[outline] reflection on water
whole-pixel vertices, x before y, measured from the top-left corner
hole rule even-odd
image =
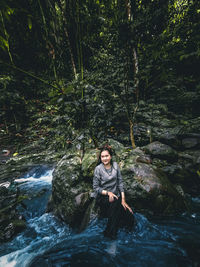
[[[43,266],[96,266],[138,266],[143,267],[148,266],[197,266],[200,261],[200,198],[193,198],[194,208],[191,214],[184,214],[175,218],[157,217],[147,218],[141,214],[135,213],[136,223],[135,232],[128,234],[122,230],[119,232],[117,240],[112,241],[103,237],[102,231],[105,227],[106,221],[94,219],[85,231],[79,234],[74,233],[68,226],[58,220],[51,214],[44,213],[51,190],[52,170],[43,168],[41,166],[32,170],[33,171],[15,182],[19,184],[21,191],[28,195],[28,199],[24,203],[27,208],[20,208],[20,212],[26,217],[27,223],[27,229],[11,241],[0,246],[0,266],[4,267],[24,267],[28,266],[33,267]]]

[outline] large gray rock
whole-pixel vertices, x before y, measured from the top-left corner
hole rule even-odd
[[[99,155],[99,151],[96,149],[91,149],[87,151],[87,152],[84,156],[82,160],[82,164],[81,165],[83,177],[88,178],[89,178],[91,182],[91,180],[93,176],[93,173],[97,163]]]
[[[182,196],[178,193],[176,189],[163,172],[160,171],[156,168],[151,165],[142,163],[134,164],[130,166],[125,165],[122,171],[126,187],[127,198],[134,208],[148,210],[156,214],[171,214],[182,211],[186,208],[186,202]]]
[[[143,148],[145,152],[149,154],[153,157],[163,159],[169,160],[167,161],[172,162],[177,161],[178,157],[178,153],[174,149],[169,146],[165,144],[163,144],[157,141],[156,141],[152,143],[151,143]]]
[[[87,174],[87,172],[82,170],[82,162],[80,150],[75,153],[71,154],[70,152],[61,159],[55,169],[53,173],[52,188],[52,196],[51,200],[49,204],[49,210],[53,210],[55,214],[68,224],[75,227],[81,224],[81,221],[84,215],[84,213],[90,200],[91,183],[88,183],[88,178],[89,170]],[[90,155],[86,154],[84,158],[90,158]],[[86,176],[82,176],[84,172]],[[83,160],[83,165],[85,164]]]
[[[200,167],[200,150],[189,149],[184,151],[178,152],[178,160],[173,161],[173,162],[168,159],[163,159],[154,157],[152,161],[153,166],[155,166],[163,171],[167,176],[170,181],[175,185],[179,184],[183,189],[185,193],[188,193],[194,195],[198,195],[200,187],[199,171]]]
[[[119,159],[118,162],[121,169],[126,190],[126,195],[128,203],[137,210],[148,210],[154,213],[163,214],[171,214],[182,211],[186,209],[185,199],[183,197],[176,189],[167,178],[167,177],[151,164],[150,158],[139,148],[133,150],[124,147],[119,143],[117,153],[115,157]],[[80,152],[72,153],[68,152],[68,154],[62,158],[56,167],[53,174],[52,189],[52,197],[49,206],[49,210],[51,210],[59,217],[71,226],[84,229],[90,218],[94,202],[91,198],[93,173],[97,162],[98,154],[98,150],[92,149],[86,151],[82,159]]]
[[[200,136],[196,137],[192,137],[184,138],[182,140],[182,144],[185,149],[195,148],[196,147],[200,145]]]
[[[147,130],[150,129],[151,131],[151,139],[154,141],[159,141],[170,146],[175,149],[184,151],[182,150],[189,148],[195,148],[195,149],[200,147],[200,135],[199,137],[200,129],[200,117],[195,118],[191,119],[185,115],[175,114],[169,111],[168,110],[166,105],[158,105],[151,103],[147,103],[140,101],[138,109],[136,115],[136,124],[134,132],[136,139],[136,143],[141,146],[145,145],[149,142],[148,138]]]
[[[175,149],[177,149],[181,147],[181,141],[177,136],[174,130],[174,129],[170,128],[172,129],[164,129],[166,130],[162,133],[157,135],[157,140],[160,141],[160,142],[170,146],[171,147]]]

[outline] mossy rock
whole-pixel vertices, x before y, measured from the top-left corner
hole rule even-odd
[[[178,160],[178,153],[174,149],[167,145],[161,143],[157,141],[153,142],[148,145],[143,147],[143,149],[146,153],[151,155],[151,156],[156,158],[165,159],[170,162],[173,162]]]
[[[136,208],[149,210],[156,214],[173,214],[187,209],[187,205],[185,199],[179,193],[173,185],[168,179],[165,174],[156,168],[149,164],[141,163],[137,163],[130,166],[131,165],[126,166],[126,164],[122,170],[122,174],[124,178],[124,182],[126,190],[126,193],[129,204]]]
[[[159,170],[156,166],[152,165],[149,157],[140,148],[132,149],[125,147],[114,140],[113,142],[108,142],[115,148],[114,144],[117,145],[118,163],[119,164],[124,181],[127,201],[133,208],[140,210],[150,210],[154,213],[165,214],[172,214],[186,209],[185,201],[184,197],[180,194],[168,179],[164,173]],[[85,215],[90,209],[91,197],[90,193],[92,190],[92,179],[95,166],[96,166],[98,150],[94,149],[88,149],[85,153],[83,159],[80,151],[70,153],[70,150],[58,163],[53,173],[52,190],[52,197],[49,206],[54,213],[55,214],[68,224],[73,227],[80,225],[84,225],[83,220],[87,222],[89,215]]]
[[[96,149],[92,149],[88,151],[87,150],[83,158],[82,163],[82,173],[84,177],[92,178],[93,176],[94,170],[96,166],[98,161],[98,157],[100,152]]]

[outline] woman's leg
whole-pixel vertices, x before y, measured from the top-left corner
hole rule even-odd
[[[134,227],[135,223],[134,215],[127,209],[125,210],[123,206],[121,204],[121,197],[119,198],[113,202],[109,202],[110,204],[109,208],[108,221],[106,228],[104,232],[104,234],[107,236],[111,236],[109,237],[114,238],[118,235],[117,234],[119,228],[124,228],[129,231],[132,231]]]
[[[121,200],[119,199],[117,199],[112,202],[109,202],[108,216],[108,220],[106,228],[104,232],[104,235],[108,237],[115,238],[116,238],[119,227],[119,225],[121,214]]]
[[[128,231],[132,231],[134,227],[135,223],[134,215],[127,209],[125,210],[123,206],[121,204],[121,213],[120,218],[119,227],[127,229]]]
[[[105,196],[102,195],[98,196],[98,197],[96,201],[97,206],[100,208],[100,215],[99,213],[100,218],[108,218],[109,209],[110,205],[109,204],[109,200],[108,196]]]
[[[125,210],[123,206],[121,204],[121,197],[120,197],[112,202],[109,202],[109,200],[108,196],[100,196],[98,199],[97,204],[100,208],[100,216],[104,218],[107,217],[108,219],[107,225],[105,230],[104,233],[105,236],[113,238],[116,238],[117,234],[119,228],[123,227],[127,229],[128,231],[132,231],[135,223],[134,216],[128,209]]]

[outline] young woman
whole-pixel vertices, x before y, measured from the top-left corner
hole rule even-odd
[[[107,217],[108,219],[106,228],[104,232],[104,236],[116,238],[118,229],[121,227],[125,227],[129,230],[132,230],[134,225],[134,218],[132,210],[126,202],[124,190],[123,181],[119,167],[117,163],[112,161],[112,150],[110,146],[104,146],[100,152],[99,161],[97,167],[95,168],[93,182],[93,188],[95,192],[97,205],[100,207],[100,213],[101,217]]]

